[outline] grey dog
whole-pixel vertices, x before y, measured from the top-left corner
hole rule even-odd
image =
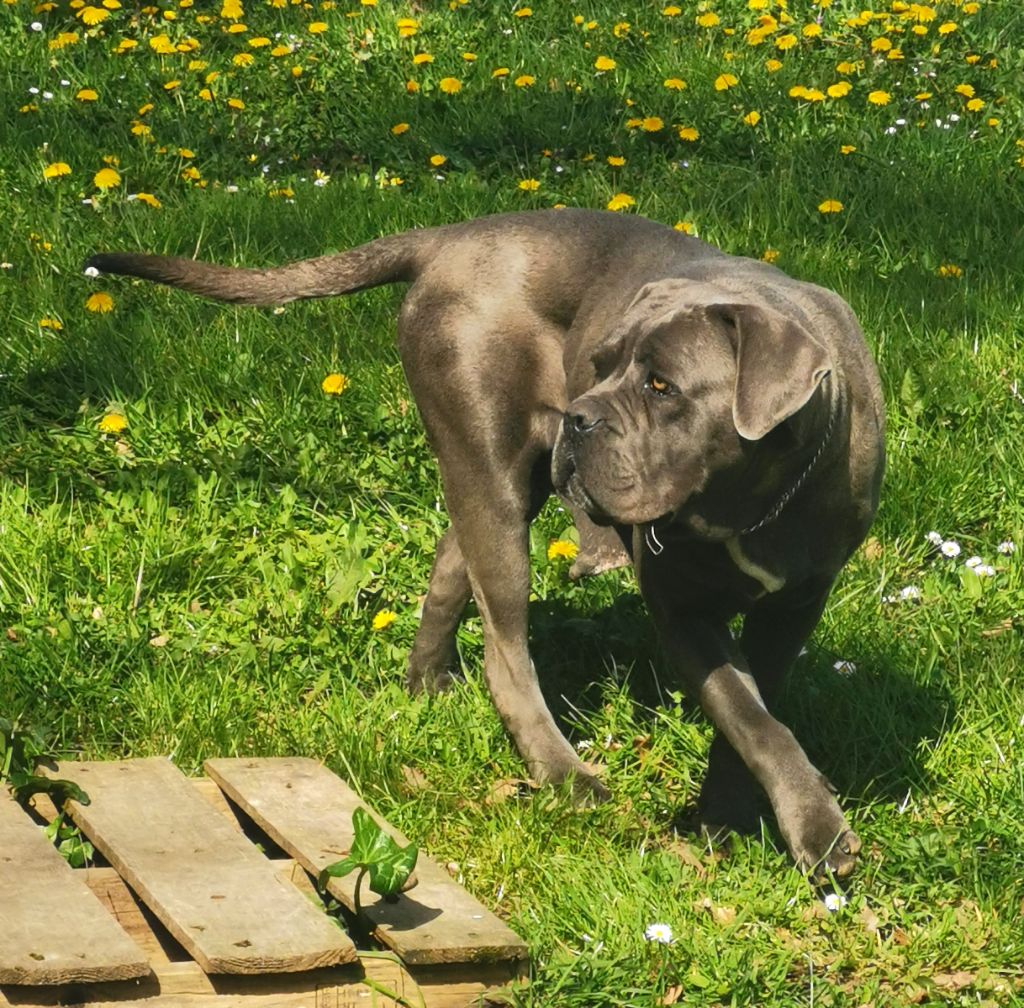
[[[383,237],[346,252],[268,269],[234,268],[157,255],[106,252],[88,261],[93,270],[140,277],[222,301],[262,306],[343,294],[393,282],[410,283],[397,323],[401,361],[440,466],[451,527],[440,539],[408,671],[412,689],[439,690],[457,667],[455,629],[472,594],[484,621],[484,675],[497,710],[535,779],[554,782],[571,779],[578,796],[603,799],[608,792],[561,734],[542,696],[528,649],[528,525],[554,489],[574,511],[582,538],[577,573],[603,569],[631,560],[669,665],[717,728],[698,805],[705,826],[747,828],[756,823],[765,792],[793,860],[804,871],[845,875],[853,869],[860,841],[850,829],[829,785],[787,728],[770,713],[786,672],[819,619],[832,582],[873,521],[884,467],[884,414],[878,375],[855,317],[841,297],[756,260],[731,256],[662,224],[608,212],[558,209],[501,215]],[[743,613],[743,632],[734,638],[729,623]]]

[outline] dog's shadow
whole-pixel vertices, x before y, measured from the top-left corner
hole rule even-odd
[[[929,776],[925,766],[927,751],[937,744],[951,718],[954,702],[950,692],[939,682],[920,683],[885,651],[861,652],[852,665],[812,638],[805,653],[794,663],[776,714],[792,730],[812,761],[844,796],[865,802],[902,802],[909,792],[929,789]],[[659,648],[652,623],[638,594],[625,592],[604,609],[583,616],[570,602],[549,599],[531,604],[531,647],[545,695],[557,719],[570,727],[598,715],[608,684],[624,684],[636,705],[635,716],[639,724],[656,721],[654,710],[667,702],[666,693],[682,689]],[[703,717],[692,698],[687,708],[695,719]]]

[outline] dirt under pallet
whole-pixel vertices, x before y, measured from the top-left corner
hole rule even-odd
[[[262,1008],[306,1005],[315,1008],[406,1005],[453,1008],[480,1003],[488,992],[521,978],[527,965],[525,943],[422,853],[417,867],[418,885],[391,902],[367,893],[361,924],[384,948],[377,952],[357,951],[347,933],[325,914],[309,877],[347,853],[352,841],[352,811],[365,804],[343,781],[314,760],[286,758],[213,760],[205,766],[210,779],[188,780],[165,758],[115,762],[62,764],[53,774],[76,781],[91,798],[89,805],[69,802],[66,809],[111,867],[70,869],[27,812],[6,796],[0,796],[0,1005],[109,1004],[172,1008]],[[333,879],[328,890],[345,908],[355,910],[353,878]],[[47,801],[37,799],[37,820],[57,814]],[[407,839],[375,815],[400,844]]]

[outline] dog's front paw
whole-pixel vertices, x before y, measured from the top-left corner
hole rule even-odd
[[[845,878],[852,874],[857,865],[857,855],[861,848],[861,841],[849,827],[837,805],[832,809],[822,810],[825,814],[805,817],[794,831],[783,830],[783,834],[796,865],[815,884],[825,883],[831,878]]]
[[[861,848],[860,838],[851,830],[847,829],[833,840],[826,853],[811,866],[807,873],[813,883],[820,884],[828,882],[830,878],[846,878],[855,871],[858,861],[858,854]]]
[[[611,792],[594,774],[584,771],[577,771],[571,776],[572,799],[575,806],[587,808],[595,806],[611,799]]]

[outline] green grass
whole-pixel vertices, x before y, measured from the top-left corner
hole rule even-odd
[[[96,757],[168,753],[188,772],[210,755],[295,753],[321,758],[437,860],[457,863],[463,883],[528,939],[534,964],[518,1005],[795,1005],[1014,1004],[1024,1002],[1024,653],[1024,296],[1020,14],[1015,3],[941,4],[866,19],[846,0],[826,8],[791,0],[790,17],[756,47],[745,37],[761,13],[742,3],[636,7],[625,30],[616,5],[538,3],[528,18],[484,0],[410,8],[345,0],[330,9],[246,2],[244,34],[230,34],[216,4],[117,9],[91,29],[62,2],[48,12],[24,0],[0,7],[0,261],[0,297],[5,308],[0,367],[0,714],[40,726],[58,752]],[[604,808],[577,812],[551,792],[501,801],[494,786],[524,774],[481,685],[481,625],[472,612],[459,634],[467,681],[439,699],[408,698],[402,680],[435,540],[446,525],[438,477],[392,346],[397,289],[267,312],[223,308],[149,285],[83,279],[79,265],[94,250],[146,248],[256,266],[319,254],[385,233],[513,208],[605,205],[618,192],[636,200],[628,211],[687,226],[731,252],[759,257],[771,248],[786,271],[837,289],[856,309],[878,358],[889,403],[889,471],[872,540],[844,572],[786,699],[788,722],[838,788],[866,849],[846,906],[832,914],[789,864],[773,832],[711,852],[683,827],[703,770],[710,729],[668,676],[627,573],[573,585],[545,549],[569,524],[553,502],[534,530],[533,650],[544,686],[572,738],[603,766],[615,798]],[[791,87],[825,88],[849,80],[849,95],[813,103],[788,96]],[[959,559],[945,559],[924,537],[933,530],[962,544]],[[644,941],[646,925],[666,921],[677,938],[669,947]],[[319,383],[332,370],[350,378],[343,396],[325,397]],[[148,42],[161,34],[197,50],[162,56]],[[121,181],[100,191],[93,177],[113,156]],[[121,435],[100,433],[98,422],[113,410],[129,423]],[[97,289],[115,300],[109,315],[83,307]],[[996,570],[980,579],[962,564],[974,554]],[[418,34],[400,39],[395,18],[418,18]],[[722,23],[698,28],[695,15],[714,8]],[[371,629],[382,609],[398,614],[387,630]],[[291,33],[299,44],[291,54],[270,55]],[[411,784],[402,767],[416,767],[430,789]],[[728,71],[739,83],[717,92],[713,80]],[[45,180],[43,168],[59,162],[70,174]],[[594,72],[599,54],[616,60],[614,71]],[[448,75],[464,84],[456,95],[439,90]],[[842,201],[840,214],[818,212],[825,199]],[[822,37],[801,33],[820,13]],[[151,192],[161,208],[127,197]],[[658,116],[660,130],[629,123]]]

